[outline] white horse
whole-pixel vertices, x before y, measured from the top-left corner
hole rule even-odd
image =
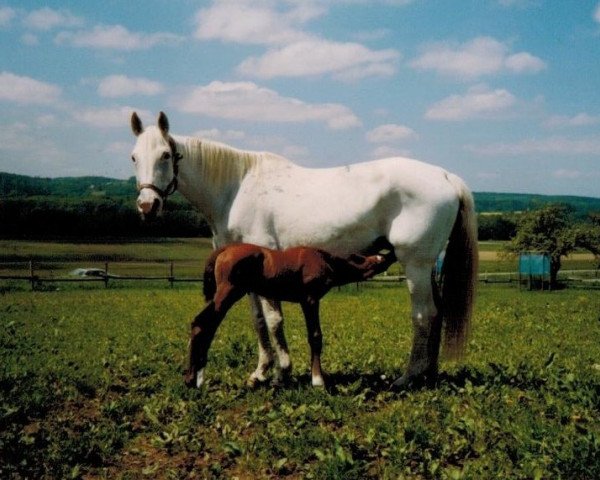
[[[383,238],[392,247],[397,258],[404,266],[412,305],[413,341],[409,363],[405,373],[392,384],[398,388],[414,381],[431,380],[437,376],[439,349],[443,323],[445,351],[450,358],[460,356],[465,348],[472,309],[478,262],[476,219],[472,194],[460,178],[438,167],[407,158],[391,158],[334,168],[312,169],[301,167],[273,153],[241,151],[225,145],[192,137],[170,135],[168,117],[161,111],[157,125],[144,129],[136,112],[131,116],[131,127],[137,139],[132,155],[138,183],[137,209],[146,218],[160,214],[168,195],[177,190],[201,212],[212,230],[215,249],[235,242],[251,243],[274,249],[302,246],[318,247],[340,256],[366,250]],[[277,358],[275,381],[281,381],[291,374],[291,364],[283,329],[283,319],[279,303],[265,298],[251,297],[259,348],[258,366],[249,378],[249,385],[265,381],[267,372],[273,363],[273,349]],[[441,296],[432,278],[432,269],[437,256],[446,247],[446,252],[442,276]]]

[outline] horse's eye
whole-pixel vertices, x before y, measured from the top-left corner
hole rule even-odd
[[[169,160],[171,158],[171,154],[168,152],[164,152],[162,156],[162,159],[165,160]]]
[[[131,159],[133,162],[134,164],[136,161],[135,155],[134,157],[132,154]]]

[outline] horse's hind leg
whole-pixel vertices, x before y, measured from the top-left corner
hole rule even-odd
[[[266,382],[266,375],[273,363],[273,352],[270,340],[267,326],[260,299],[256,294],[250,294],[249,296],[254,323],[254,327],[258,337],[258,351],[259,355],[257,368],[250,376],[247,382],[248,386],[253,387],[260,383]]]
[[[438,371],[438,361],[441,332],[441,316],[436,306],[439,299],[436,288],[431,276],[431,266],[427,263],[408,263],[406,267],[407,282],[411,298],[412,306],[413,342],[409,363],[406,373],[394,382],[393,387],[403,387],[413,383],[434,381]]]
[[[321,387],[325,385],[321,368],[322,336],[319,314],[319,301],[308,301],[301,304],[306,323],[308,339],[311,351],[311,373],[312,385]]]

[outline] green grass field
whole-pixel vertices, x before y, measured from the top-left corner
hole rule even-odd
[[[242,478],[339,479],[392,478],[524,478],[600,478],[600,324],[600,294],[592,290],[529,292],[506,286],[481,286],[468,356],[462,364],[442,363],[442,374],[436,387],[395,394],[388,391],[389,382],[403,372],[411,343],[408,296],[403,285],[368,285],[357,290],[353,285],[332,293],[323,300],[324,366],[330,386],[326,391],[310,387],[307,345],[303,321],[297,306],[285,304],[286,330],[295,367],[290,387],[247,390],[244,382],[256,363],[256,344],[245,302],[240,302],[227,316],[210,353],[207,385],[199,391],[184,388],[182,377],[189,323],[202,304],[199,288],[68,289],[57,291],[7,291],[0,299],[0,478]]]

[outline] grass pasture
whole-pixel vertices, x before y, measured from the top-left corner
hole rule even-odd
[[[595,291],[525,292],[509,286],[481,286],[468,356],[462,364],[442,363],[442,374],[437,387],[396,394],[388,392],[389,382],[405,368],[411,341],[408,298],[404,285],[367,285],[359,290],[352,286],[331,292],[323,301],[324,365],[331,386],[325,391],[310,387],[307,344],[301,312],[295,305],[285,305],[288,341],[295,366],[292,384],[285,389],[261,388],[249,391],[243,384],[255,363],[255,338],[244,301],[229,313],[218,333],[209,358],[207,386],[199,391],[184,389],[182,377],[189,321],[201,306],[201,293],[195,288],[70,289],[38,292],[10,291],[0,296],[0,478],[236,478],[342,479],[389,478],[528,478],[600,478],[599,388],[600,384],[600,295]]]
[[[170,290],[165,282],[111,282],[110,287],[62,284],[31,293],[26,283],[3,282],[0,293],[0,478],[291,478],[420,478],[599,478],[600,297],[597,290],[521,291],[514,285],[481,285],[468,358],[461,364],[442,363],[442,374],[437,387],[395,394],[388,392],[389,383],[405,368],[411,343],[408,296],[404,284],[372,284],[333,291],[323,300],[324,367],[330,378],[327,392],[310,387],[306,335],[299,307],[285,304],[287,335],[295,367],[292,384],[285,389],[261,388],[251,392],[244,384],[256,361],[256,343],[245,301],[233,309],[219,331],[209,358],[207,386],[198,392],[184,389],[182,377],[189,322],[202,306],[199,284],[186,284]],[[34,262],[44,275],[62,276],[77,267],[101,267],[109,261],[111,273],[165,275],[171,260],[180,274],[198,276],[211,245],[206,239],[71,244],[67,243],[0,240],[0,262]],[[481,272],[514,272],[516,262],[498,257],[502,244],[491,242],[481,244]],[[564,261],[563,268],[594,269],[593,256],[576,254]]]

